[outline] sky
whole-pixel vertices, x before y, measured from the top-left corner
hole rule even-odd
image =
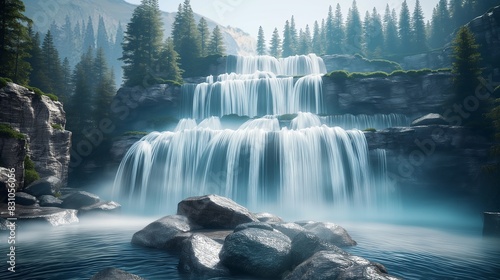
[[[263,27],[267,39],[270,38],[275,26],[281,33],[286,20],[290,19],[293,14],[295,18],[297,29],[304,28],[308,23],[312,29],[315,20],[319,21],[327,16],[330,4],[335,9],[337,2],[342,6],[344,19],[346,18],[348,9],[352,4],[352,0],[277,0],[191,0],[191,6],[195,12],[213,20],[223,26],[230,26],[239,28],[256,38],[259,26]],[[363,20],[366,11],[371,11],[375,6],[382,17],[387,3],[399,13],[403,0],[357,0],[357,4]],[[179,4],[185,2],[182,0],[159,0],[161,10],[169,12],[176,12]],[[440,0],[420,0],[425,16],[426,21],[431,18],[433,8],[434,8]],[[413,10],[416,0],[407,0],[411,13]],[[142,0],[126,0],[127,2],[139,4]]]

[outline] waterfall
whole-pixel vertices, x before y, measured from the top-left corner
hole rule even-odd
[[[314,54],[278,59],[268,56],[244,57],[228,56],[227,61],[228,73],[217,76],[208,76],[202,84],[185,84],[182,89],[183,115],[174,131],[152,132],[133,145],[126,154],[119,167],[114,183],[113,194],[118,201],[154,213],[162,213],[175,207],[177,202],[187,197],[213,193],[225,196],[254,209],[266,204],[276,205],[285,209],[294,209],[298,206],[307,204],[346,209],[366,209],[387,202],[391,190],[386,182],[387,172],[386,154],[384,150],[369,151],[364,133],[358,129],[373,128],[377,129],[409,124],[409,119],[401,115],[354,116],[350,115],[321,117],[317,115],[326,112],[323,97],[322,74],[326,73],[323,61]],[[231,129],[222,125],[219,117],[240,119],[245,116],[251,119],[241,125],[231,124]]]
[[[285,207],[292,207],[301,203],[317,204],[321,203],[339,206],[363,207],[375,203],[374,199],[387,195],[383,189],[378,190],[373,187],[380,176],[386,176],[377,169],[372,173],[366,140],[363,133],[358,130],[345,130],[339,127],[329,127],[321,124],[318,116],[308,113],[300,113],[292,122],[291,128],[280,128],[278,120],[271,116],[248,121],[236,130],[222,129],[217,118],[210,118],[195,126],[195,120],[181,120],[175,132],[151,133],[132,146],[120,165],[115,182],[114,194],[129,200],[129,203],[138,205],[142,209],[147,208],[151,211],[161,211],[186,197],[213,193],[226,196],[250,207],[256,207],[261,203],[269,202]]]

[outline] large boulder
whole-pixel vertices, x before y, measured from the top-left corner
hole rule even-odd
[[[198,279],[205,279],[209,278],[227,276],[230,274],[228,269],[220,263],[219,252],[221,251],[222,245],[202,234],[193,234],[191,237],[183,241],[182,250],[180,255],[179,270],[190,273]]]
[[[316,222],[318,223],[310,223],[302,226],[307,230],[313,233],[325,242],[335,245],[339,247],[353,246],[357,244],[351,237],[344,228],[336,224],[330,223]]]
[[[17,192],[16,194],[15,201],[17,205],[31,206],[37,203],[37,201],[36,197],[33,196],[24,192]]]
[[[177,215],[181,215],[186,216],[190,221],[207,229],[233,229],[240,224],[252,222],[258,222],[254,215],[250,213],[247,209],[228,198],[215,195],[209,195],[205,196],[188,198],[180,202],[178,205]]]
[[[63,202],[62,200],[51,195],[43,195],[39,197],[39,205],[43,207],[61,207],[61,206]]]
[[[419,126],[438,125],[448,125],[450,124],[442,115],[438,114],[431,113],[424,116],[415,120],[412,122],[411,126]]]
[[[398,279],[398,278],[387,275],[385,269],[380,269],[384,267],[368,261],[368,260],[358,257],[343,254],[333,251],[320,251],[295,268],[295,269],[283,279],[288,280],[298,280],[321,279],[360,279],[381,280]]]
[[[44,207],[28,206],[16,205],[15,218],[17,218],[16,224],[38,224],[56,226],[66,225],[79,222],[77,215],[78,210],[68,209],[64,209],[53,207]],[[0,217],[5,218],[11,218],[6,204],[0,204]]]
[[[34,196],[37,197],[44,195],[55,195],[57,191],[61,186],[61,180],[58,178],[54,176],[50,176],[37,180],[24,189],[24,193],[25,192]]]
[[[143,229],[133,235],[131,243],[146,247],[177,251],[181,249],[182,241],[190,237],[191,236],[190,231],[198,228],[191,224],[186,217],[177,215],[175,216],[166,216],[148,225]]]
[[[303,227],[296,223],[286,223],[282,222],[284,223],[276,223],[271,225],[274,229],[279,231],[286,235],[292,240],[294,239],[296,235],[302,232],[306,231]]]
[[[273,223],[280,223],[284,222],[280,217],[270,213],[264,212],[260,212],[262,213],[255,213],[254,215],[260,222]]]
[[[93,280],[144,280],[144,278],[138,276],[119,269],[113,268],[107,268],[102,270],[96,274],[90,279]]]
[[[260,277],[279,278],[283,273],[291,267],[291,242],[289,238],[280,232],[250,228],[245,230],[240,231],[230,234],[226,239],[219,255],[222,263],[232,271],[236,273],[243,273]]]
[[[62,207],[68,209],[80,209],[80,208],[93,205],[101,201],[99,197],[97,195],[93,194],[83,191],[79,191],[65,195],[61,198],[63,200]]]
[[[316,253],[322,251],[333,251],[339,254],[344,255],[349,255],[341,249],[334,245],[323,241],[313,233],[307,232],[304,231],[296,235],[292,242],[292,250],[291,248],[292,261],[294,265],[298,265],[312,256]]]
[[[270,224],[262,222],[250,222],[252,223],[247,223],[238,225],[234,230],[234,232],[236,232],[244,230],[250,228],[255,228],[265,230],[273,231],[273,227]]]

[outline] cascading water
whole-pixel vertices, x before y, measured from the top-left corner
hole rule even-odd
[[[379,130],[392,127],[405,127],[411,125],[411,119],[404,115],[398,114],[389,114],[385,115],[381,114],[371,115],[359,115],[355,116],[353,115],[348,114],[344,115],[337,115],[333,116],[321,117],[322,123],[323,123],[329,126],[338,126],[342,127],[346,129],[358,129],[362,130],[364,129],[373,128]]]
[[[323,61],[314,55],[277,59],[268,56],[254,57],[228,57],[228,67],[233,73],[207,77],[206,82],[195,85],[185,85],[183,89],[183,105],[189,118],[181,120],[173,132],[153,132],[133,145],[122,160],[115,180],[114,195],[123,197],[138,208],[156,213],[174,208],[177,202],[187,197],[212,193],[227,196],[251,208],[268,203],[289,209],[305,203],[342,207],[367,208],[387,199],[389,191],[383,179],[386,175],[385,150],[369,152],[364,133],[358,130],[345,130],[339,126],[358,128],[377,127],[397,123],[403,118],[388,116],[331,118],[316,116],[324,111],[322,74],[326,72]],[[240,116],[259,117],[248,121],[236,129],[223,129],[218,117],[235,114]],[[288,125],[280,124],[278,115],[297,114]],[[285,75],[306,75],[300,78],[286,77]]]

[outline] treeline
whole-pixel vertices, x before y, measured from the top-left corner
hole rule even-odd
[[[129,86],[146,86],[157,83],[177,83],[182,82],[182,75],[192,76],[200,66],[200,58],[208,56],[223,56],[226,52],[221,31],[217,25],[210,33],[206,20],[202,17],[197,24],[189,0],[185,0],[183,4],[180,4],[174,22],[171,37],[164,40],[158,0],[142,0],[141,4],[136,8],[125,32],[123,47],[124,75],[124,85]]]
[[[365,13],[363,21],[355,0],[354,0],[345,20],[340,3],[334,8],[330,5],[327,17],[319,21],[315,21],[311,28],[308,24],[304,29],[297,30],[294,17],[286,21],[281,35],[276,27],[267,46],[264,31],[261,26],[258,31],[257,46],[258,55],[268,54],[277,57],[286,57],[292,55],[314,53],[321,55],[330,54],[361,54],[373,58],[385,58],[395,55],[405,55],[425,52],[429,50],[441,48],[452,40],[451,34],[460,27],[477,16],[482,14],[492,7],[500,4],[500,0],[488,0],[484,1],[474,0],[440,0],[434,9],[431,19],[426,21],[419,0],[416,0],[414,9],[410,10],[406,0],[402,3],[400,11],[392,10],[387,4],[383,17],[374,7],[372,11]]]

